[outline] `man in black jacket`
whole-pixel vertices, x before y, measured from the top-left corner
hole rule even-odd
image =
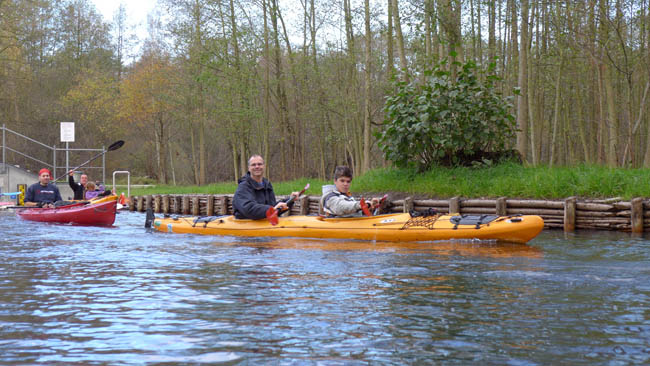
[[[276,202],[276,198],[271,183],[264,176],[264,171],[265,167],[263,158],[259,155],[253,155],[248,162],[248,172],[238,180],[239,184],[233,199],[233,209],[235,217],[239,219],[265,219],[267,210],[271,207],[281,210],[287,209],[287,203],[283,202]],[[298,196],[298,192],[293,192],[292,197]]]
[[[80,176],[80,182],[78,183],[75,182],[73,176],[74,172],[72,169],[69,173],[69,187],[73,190],[74,194],[74,200],[84,200],[84,193],[85,187],[88,181],[88,177],[85,173]]]

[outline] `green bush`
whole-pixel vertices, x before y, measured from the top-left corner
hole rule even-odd
[[[385,118],[383,131],[377,134],[379,145],[387,160],[391,161],[398,167],[416,166],[420,171],[427,170],[437,164],[447,166],[472,165],[476,162],[491,164],[491,160],[499,160],[501,156],[515,155],[509,147],[515,135],[516,123],[514,116],[510,113],[512,96],[504,99],[496,89],[495,82],[500,79],[494,74],[494,63],[485,70],[481,70],[471,61],[464,64],[455,63],[458,68],[456,78],[446,68],[446,61],[442,61],[429,70],[424,71],[420,78],[408,83],[401,81],[395,81],[395,93],[387,98],[385,105]]]

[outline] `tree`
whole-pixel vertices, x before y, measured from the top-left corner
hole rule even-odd
[[[508,98],[502,98],[496,90],[495,82],[499,79],[493,74],[493,68],[488,69],[484,78],[485,82],[481,83],[477,74],[481,72],[472,61],[463,64],[454,77],[451,71],[446,71],[445,61],[438,64],[431,70],[425,70],[423,80],[408,83],[401,81],[396,83],[395,92],[387,98],[385,107],[386,115],[384,130],[378,134],[379,144],[386,158],[398,166],[416,165],[421,170],[427,170],[435,164],[454,165],[463,165],[475,162],[488,163],[499,157],[508,155],[509,140],[515,136],[515,119],[509,112],[511,105]]]
[[[169,134],[169,129],[172,122],[170,116],[175,107],[173,92],[175,83],[169,76],[179,74],[179,70],[173,66],[169,56],[154,49],[149,49],[125,79],[121,88],[121,96],[119,106],[119,116],[126,126],[136,127],[143,136],[150,136],[149,140],[154,142],[153,149],[155,153],[155,166],[149,168],[148,174],[155,177],[162,183],[168,183],[168,164],[166,163]]]
[[[528,120],[529,116],[528,105],[528,49],[529,45],[528,38],[528,0],[521,0],[521,34],[519,58],[519,92],[517,98],[517,123],[518,127],[517,136],[517,149],[522,158],[526,160],[528,152]]]

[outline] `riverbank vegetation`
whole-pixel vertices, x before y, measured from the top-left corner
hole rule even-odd
[[[538,172],[547,166],[590,164],[633,168],[650,167],[650,8],[647,0],[534,1],[530,0],[385,0],[286,1],[270,0],[161,0],[149,20],[146,34],[135,35],[128,5],[121,6],[110,21],[99,14],[90,0],[0,1],[0,124],[44,143],[35,146],[8,134],[6,146],[49,164],[53,159],[51,145],[60,147],[59,121],[76,121],[75,148],[99,148],[119,139],[127,142],[120,151],[107,154],[107,171],[128,170],[134,175],[151,177],[161,184],[205,186],[211,182],[233,180],[245,172],[247,157],[258,152],[267,159],[269,176],[276,182],[305,177],[326,179],[336,165],[349,164],[357,175],[386,165],[384,151],[378,137],[387,127],[386,99],[400,92],[393,80],[406,84],[420,82],[425,71],[444,59],[453,83],[457,64],[494,65],[496,91],[514,100],[508,111],[516,119],[517,133],[505,142]],[[43,165],[7,149],[7,162],[38,171]],[[540,195],[578,194],[569,181],[561,194],[555,189],[538,189]],[[436,193],[462,184],[449,175]],[[536,182],[502,190],[526,194]],[[70,156],[71,167],[89,158],[75,151]],[[65,166],[65,153],[56,152],[57,167]],[[603,195],[618,194],[615,181],[611,190]],[[61,167],[54,175],[65,174]],[[490,137],[478,135],[474,141]]]
[[[513,163],[505,163],[494,166],[445,168],[437,167],[423,173],[417,173],[416,169],[379,168],[353,179],[352,188],[353,193],[383,194],[389,193],[397,197],[413,196],[437,198],[446,198],[456,196],[475,198],[486,197],[534,198],[539,199],[561,199],[573,196],[589,198],[606,198],[621,197],[625,199],[650,196],[650,169],[635,169],[609,168],[593,165],[579,165],[574,167],[524,166]],[[233,194],[236,188],[236,183],[223,183],[204,186],[157,186],[145,189],[132,189],[132,195],[197,193],[214,194]],[[280,195],[301,189],[307,182],[312,186],[306,194],[320,196],[322,184],[332,184],[331,181],[312,179],[300,179],[286,182],[273,182],[276,193]]]

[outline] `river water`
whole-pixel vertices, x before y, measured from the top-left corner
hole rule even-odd
[[[623,233],[545,231],[527,245],[467,242],[444,242],[408,244],[292,239],[209,237],[148,232],[143,226],[144,214],[125,212],[119,213],[114,227],[106,228],[53,225],[22,221],[11,213],[0,214],[0,365],[184,365],[188,364],[259,365],[616,365],[650,364],[650,239]]]

